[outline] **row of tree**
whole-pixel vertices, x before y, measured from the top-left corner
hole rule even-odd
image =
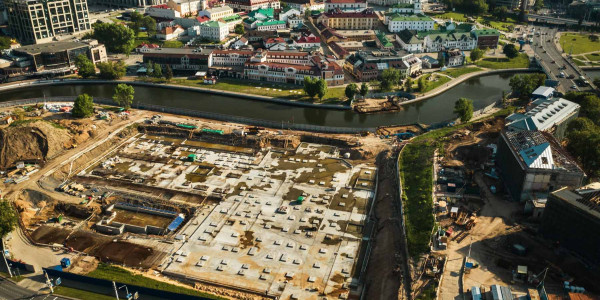
[[[103,79],[114,80],[119,79],[126,75],[126,64],[122,61],[109,61],[107,62],[101,62],[96,65],[99,70],[98,77]],[[75,58],[75,64],[78,70],[78,74],[83,78],[88,78],[96,75],[96,68],[91,60],[90,60],[84,55],[82,54]]]
[[[566,147],[570,154],[577,159],[588,176],[596,179],[600,178],[600,99],[597,95],[589,93],[570,92],[565,95],[565,98],[580,105],[580,116],[575,120],[569,123],[566,134],[567,145]]]
[[[85,93],[80,95],[75,99],[74,104],[72,110],[72,116],[76,118],[86,118],[92,116],[94,112],[94,108],[93,97]],[[118,105],[126,109],[130,108],[133,102],[135,90],[132,86],[125,84],[118,84],[115,89],[115,92],[113,96],[113,101]]]
[[[173,78],[173,73],[172,68],[168,65],[166,65],[164,72],[162,67],[160,64],[151,62],[150,60],[146,65],[147,69],[147,75],[156,78],[164,78],[169,81]]]
[[[368,94],[369,90],[369,85],[368,87],[367,83],[363,82],[359,88],[357,84],[353,83],[348,84],[345,89],[345,93],[346,97],[350,100],[353,100],[356,95],[359,94],[363,97],[364,97]]]

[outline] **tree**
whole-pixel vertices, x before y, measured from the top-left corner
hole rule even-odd
[[[508,97],[507,93],[503,90],[502,93],[502,104],[506,104]]]
[[[438,54],[438,59],[440,67],[441,68],[445,67],[446,65],[446,59],[444,55],[440,52],[439,56]]]
[[[587,175],[592,178],[596,178],[600,177],[600,128],[587,118],[577,118],[568,125],[567,133],[566,137],[567,141],[567,149],[581,164]]]
[[[245,29],[243,24],[240,23],[240,24],[235,25],[234,30],[235,33],[241,35],[243,35],[245,33]]]
[[[587,37],[591,40],[589,41],[596,42],[600,39],[599,38],[597,35],[593,34],[592,34]]]
[[[126,67],[124,61],[113,62],[115,61],[109,61],[104,63],[98,63],[97,66],[100,71],[100,78],[105,79],[113,80],[118,79],[126,75]]]
[[[493,10],[493,15],[497,20],[504,21],[506,20],[508,12],[508,9],[504,6],[498,6],[500,7],[495,7]]]
[[[129,54],[135,46],[135,34],[133,30],[122,25],[113,23],[95,23],[93,26],[93,37],[106,46],[108,52]]]
[[[11,45],[11,38],[4,36],[0,36],[0,50],[9,49]]]
[[[78,55],[75,60],[75,65],[78,69],[78,74],[83,78],[87,78],[91,76],[95,75],[96,71],[95,72],[95,67],[92,61],[87,58],[88,57],[83,54]]]
[[[358,92],[358,87],[355,83],[351,83],[347,85],[345,89],[345,93],[346,97],[350,100],[353,100],[355,96]]]
[[[536,0],[536,1],[534,5],[534,9],[536,12],[543,8],[544,6],[544,1],[542,0]]]
[[[160,64],[156,63],[154,63],[153,66],[152,76],[156,78],[161,78],[162,76],[162,68]]]
[[[0,238],[4,238],[5,236],[16,228],[18,220],[17,221],[17,216],[10,202],[4,199],[0,199]]]
[[[530,74],[516,75],[511,78],[509,84],[515,94],[519,95],[522,99],[526,99],[537,87],[544,85],[546,78],[546,74]]]
[[[315,78],[306,76],[305,78],[304,76],[303,87],[303,88],[306,94],[312,99],[317,95],[316,82],[317,79]]]
[[[593,81],[594,85],[596,85],[596,87],[599,87],[600,85],[600,77],[595,77]]]
[[[383,71],[381,77],[381,90],[385,92],[388,92],[392,90],[400,81],[402,76],[400,70],[398,69],[392,68],[388,68]]]
[[[456,101],[454,109],[454,113],[457,114],[461,121],[462,123],[467,122],[472,118],[473,114],[473,101],[466,98],[461,98],[457,101]]]
[[[94,106],[93,101],[93,97],[90,96],[86,94],[81,94],[75,99],[74,104],[72,110],[72,116],[78,118],[85,118],[90,116],[93,114]]]
[[[135,91],[133,87],[129,85],[125,84],[118,84],[116,88],[115,89],[115,93],[113,96],[113,100],[120,106],[126,108],[124,109],[128,109],[130,108],[134,98],[134,95]]]
[[[412,92],[413,81],[410,77],[408,78],[407,78],[404,85],[406,93],[407,92]]]
[[[514,44],[509,44],[506,44],[503,49],[503,52],[507,57],[512,59],[513,58],[517,57],[519,53],[517,49]]]
[[[156,33],[156,25],[157,27],[156,21],[155,19],[149,16],[145,16],[142,22],[144,28],[145,26],[148,37],[151,37],[155,35]]]
[[[369,85],[368,87],[367,83],[363,82],[361,85],[360,90],[360,95],[364,97],[368,94],[369,90]]]
[[[322,101],[324,97],[327,93],[328,87],[327,88],[327,83],[324,79],[320,78],[316,81],[316,87],[318,99]]]
[[[170,65],[167,64],[166,67],[165,74],[165,78],[168,82],[169,81],[173,78],[173,72],[170,66]]]
[[[471,51],[470,56],[471,61],[475,62],[483,57],[485,51],[477,47]]]
[[[426,89],[427,87],[427,83],[424,76],[421,76],[418,80],[418,86],[419,92],[423,93]]]

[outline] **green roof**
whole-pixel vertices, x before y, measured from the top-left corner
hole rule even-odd
[[[237,21],[241,19],[241,17],[237,14],[235,14],[230,16],[224,17],[221,19],[226,23]]]
[[[218,27],[222,27],[227,26],[227,25],[221,22],[215,21],[209,21],[201,24],[201,26],[210,27],[214,27],[214,28]]]
[[[474,30],[472,31],[475,36],[499,36],[500,34],[498,30],[494,29],[477,29],[479,30]]]
[[[447,30],[446,27],[441,27],[439,30],[421,31],[417,32],[417,36],[421,39],[422,39],[427,36],[434,34],[445,34],[445,35],[453,33],[457,34],[458,33],[470,33],[473,26],[473,24],[467,23],[462,23],[458,25],[456,25],[454,30]]]
[[[393,47],[393,42],[392,44],[384,33],[381,32],[376,35],[376,36],[379,41],[383,46],[384,48]]]
[[[260,9],[259,9],[252,11],[249,13],[248,14],[249,17],[255,17],[257,13],[258,14],[262,14],[268,17],[273,18],[274,16],[274,9],[272,8],[268,8],[264,9],[262,8]]]
[[[282,21],[271,19],[270,19],[263,22],[257,23],[256,26],[266,26],[273,25],[286,24],[286,21]]]
[[[414,4],[408,3],[398,3],[392,6],[390,7],[393,8],[414,8]]]
[[[427,16],[421,15],[406,15],[400,14],[394,13],[396,14],[390,14],[388,18],[392,21],[433,21],[433,19]]]

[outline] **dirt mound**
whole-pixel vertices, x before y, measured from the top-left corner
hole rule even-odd
[[[47,244],[51,244],[55,243],[59,244],[63,244],[65,240],[69,235],[70,231],[50,226],[41,226],[33,232],[31,236],[33,240],[39,243]]]
[[[32,161],[41,163],[59,154],[65,147],[69,147],[71,143],[71,135],[68,130],[60,128],[44,121],[37,121],[15,126],[11,126],[0,130],[0,169],[6,169],[14,166],[17,161]]]
[[[131,266],[151,267],[153,265],[146,260],[157,254],[152,248],[121,241],[109,242],[99,247],[94,253],[102,262],[114,262]]]

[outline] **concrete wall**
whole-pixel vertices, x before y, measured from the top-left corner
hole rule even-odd
[[[96,230],[102,233],[114,235],[122,234],[124,229],[124,225],[120,224],[117,226],[115,226],[115,222],[109,225],[101,224],[103,222],[98,222],[96,225]]]
[[[174,218],[178,216],[178,213],[174,212],[171,212],[163,210],[160,211],[142,207],[143,206],[137,206],[133,207],[120,202],[119,203],[115,203],[115,207],[121,209],[131,211],[144,213],[153,215],[157,215],[165,217],[172,217]]]

